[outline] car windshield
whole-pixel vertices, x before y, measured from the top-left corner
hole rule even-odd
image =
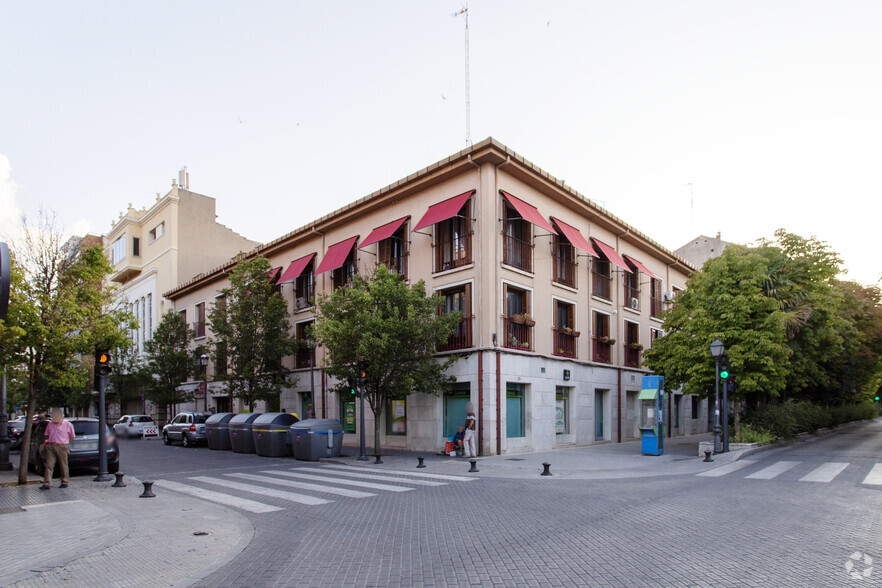
[[[206,421],[206,415],[202,414],[197,414],[193,416],[195,417],[195,423],[200,424],[205,423]]]
[[[77,436],[90,435],[97,435],[99,430],[99,422],[89,421],[74,421],[73,424],[75,433]]]

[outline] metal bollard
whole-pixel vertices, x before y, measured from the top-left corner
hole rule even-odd
[[[554,475],[550,472],[550,468],[551,464],[547,462],[543,462],[542,464],[544,468],[543,472],[539,475],[544,476],[550,476]]]
[[[711,458],[712,451],[710,450],[706,450],[704,451],[705,455],[705,460],[704,458],[703,462],[711,462],[715,461]]]
[[[476,468],[477,460],[473,459],[472,459],[468,461],[471,465],[471,468],[467,471],[470,473],[476,473],[480,471]]]
[[[415,467],[420,468],[424,468],[428,467],[424,464],[424,457],[418,457],[418,465]]]
[[[374,457],[376,458],[374,464],[375,465],[384,463],[382,460],[380,455],[378,454]]]
[[[124,473],[115,473],[116,480],[112,486],[113,487],[124,487],[128,486],[123,482]]]
[[[156,497],[152,490],[152,487],[154,483],[153,481],[142,481],[144,488],[144,492],[138,497],[143,498]]]

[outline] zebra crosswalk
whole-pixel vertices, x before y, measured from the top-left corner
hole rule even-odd
[[[155,487],[169,490],[256,514],[275,512],[286,509],[278,503],[312,506],[326,505],[341,498],[364,499],[377,496],[379,492],[401,493],[420,488],[445,486],[451,483],[475,481],[471,477],[392,470],[379,470],[368,474],[360,467],[328,464],[321,466],[266,470],[257,473],[231,472],[215,475],[204,475],[187,477],[183,480],[156,480]],[[273,503],[257,500],[251,496],[274,499]]]
[[[826,462],[819,465],[815,464],[803,464],[803,462],[782,460],[764,466],[743,476],[746,479],[758,480],[793,479],[786,474],[793,469],[797,482],[829,483],[851,468],[851,474],[855,473],[862,465],[845,462]],[[741,460],[695,474],[700,477],[721,477],[735,474],[741,470],[748,470],[758,462],[754,460]],[[859,482],[863,485],[874,486],[882,486],[882,463],[875,463]],[[859,476],[853,479],[860,479]]]

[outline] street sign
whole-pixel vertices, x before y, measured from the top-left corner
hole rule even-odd
[[[11,280],[11,262],[9,249],[6,243],[0,242],[0,320],[5,320],[7,316],[9,300]]]
[[[207,385],[206,382],[202,381],[204,382],[200,382],[199,386],[199,390],[203,392],[207,389]]]

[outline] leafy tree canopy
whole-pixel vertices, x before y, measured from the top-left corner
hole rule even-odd
[[[170,309],[163,315],[150,340],[145,342],[145,350],[146,370],[152,377],[147,389],[148,396],[155,405],[164,407],[181,402],[192,400],[193,393],[179,392],[177,388],[180,384],[188,379],[188,375],[193,371],[189,348],[192,338],[192,333],[181,314]]]

